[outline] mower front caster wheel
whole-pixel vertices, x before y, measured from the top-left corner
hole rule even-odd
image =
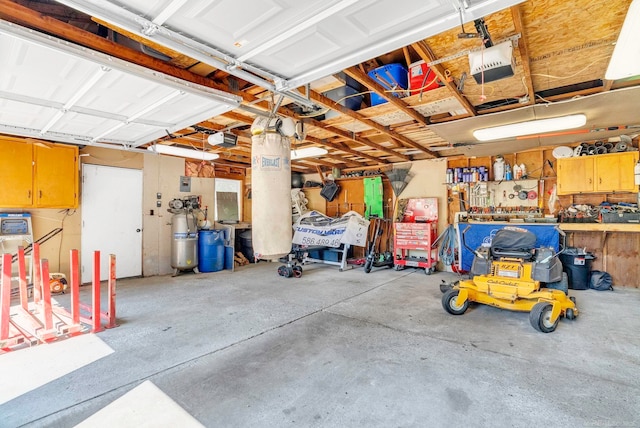
[[[547,333],[553,332],[556,328],[558,324],[560,316],[553,324],[550,320],[553,306],[549,303],[544,302],[540,302],[535,304],[531,311],[529,315],[531,326],[532,324],[533,328],[540,332]]]
[[[442,297],[442,304],[444,309],[449,313],[453,315],[461,315],[465,313],[469,306],[469,301],[467,300],[460,305],[456,304],[457,297],[460,291],[456,289],[452,289],[445,292]]]
[[[574,320],[576,317],[575,313],[573,309],[569,308],[570,309],[566,309],[565,313],[565,317],[570,320]]]

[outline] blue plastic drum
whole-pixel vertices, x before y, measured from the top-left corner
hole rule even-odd
[[[199,233],[199,247],[198,268],[200,272],[215,272],[223,270],[225,261],[224,242],[224,230],[201,230]]]

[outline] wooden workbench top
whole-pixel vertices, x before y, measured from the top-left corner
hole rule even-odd
[[[600,231],[605,232],[640,232],[640,224],[628,223],[558,223],[561,230],[568,231],[577,231],[596,232]]]

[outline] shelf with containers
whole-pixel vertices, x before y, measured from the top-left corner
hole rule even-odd
[[[448,160],[445,183],[448,189],[448,219],[452,223],[456,212],[464,211],[476,215],[483,214],[482,218],[498,217],[514,211],[518,214],[511,217],[534,218],[544,217],[549,192],[556,181],[552,160],[551,150],[536,149],[527,151],[497,156],[454,158]],[[499,159],[503,159],[497,163],[502,165],[504,173],[500,173],[500,166],[495,162]],[[505,173],[509,164],[510,176]],[[527,192],[525,200],[522,190]],[[513,165],[518,165],[514,172]]]

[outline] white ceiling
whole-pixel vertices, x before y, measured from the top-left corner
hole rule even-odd
[[[3,64],[0,68],[0,132],[79,144],[96,144],[115,143],[130,149],[232,109],[239,105],[239,97],[183,81],[74,45],[35,32],[0,20],[0,50],[3,54]]]
[[[147,0],[58,0],[59,2],[137,34],[215,67],[224,69],[246,79],[245,69],[271,81],[278,90],[290,90],[359,63],[460,25],[459,3],[469,4],[463,11],[465,23],[524,1],[519,0],[341,0],[159,0],[151,2]]]

